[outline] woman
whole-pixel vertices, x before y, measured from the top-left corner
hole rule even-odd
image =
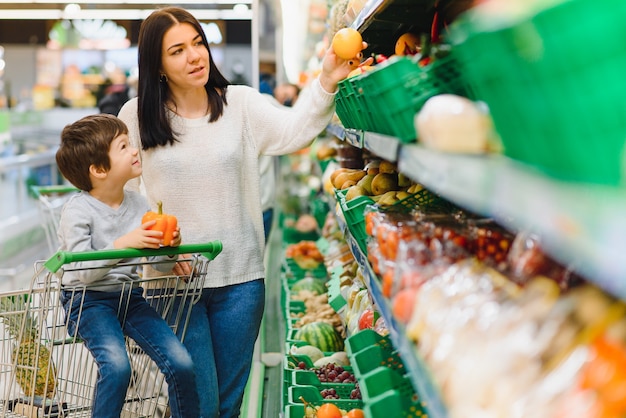
[[[199,302],[194,306],[184,341],[195,363],[202,417],[238,417],[264,309],[264,233],[260,197],[259,156],[288,154],[308,146],[330,121],[334,111],[334,94],[338,84],[359,62],[340,60],[331,49],[327,52],[320,75],[293,108],[281,108],[273,105],[258,91],[248,86],[231,85],[215,66],[205,35],[198,21],[184,9],[169,7],[154,12],[142,23],[139,36],[139,80],[138,97],[129,101],[122,109],[119,116],[129,126],[131,143],[140,148],[143,170],[142,185],[137,182],[130,187],[144,190],[152,207],[161,200],[165,211],[178,217],[181,232],[189,243],[222,240],[224,250],[211,264],[206,286]],[[175,271],[189,268],[178,264]]]

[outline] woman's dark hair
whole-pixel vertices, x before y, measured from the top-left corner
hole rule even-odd
[[[176,7],[165,7],[150,14],[141,24],[138,41],[138,60],[139,74],[138,97],[138,119],[142,149],[146,150],[154,147],[174,144],[177,140],[170,124],[165,103],[170,97],[170,91],[167,83],[161,81],[162,48],[163,38],[166,32],[175,25],[181,23],[188,23],[196,29],[209,53],[209,78],[205,86],[207,92],[210,109],[210,122],[214,122],[222,116],[224,107],[227,103],[226,98],[226,90],[229,83],[218,69],[213,59],[206,36],[198,20],[190,13],[184,9]]]
[[[114,139],[123,134],[128,134],[128,130],[123,121],[112,115],[106,114],[96,114],[87,116],[67,126],[62,130],[60,147],[56,153],[56,159],[57,165],[62,175],[76,187],[85,191],[90,191],[93,187],[90,178],[89,169],[91,165],[108,171],[111,167],[109,155],[110,145]]]

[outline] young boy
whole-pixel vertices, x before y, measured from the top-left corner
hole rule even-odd
[[[191,357],[168,325],[143,297],[142,288],[132,282],[139,278],[136,266],[120,265],[120,263],[138,261],[126,259],[83,262],[70,264],[62,277],[62,300],[68,319],[68,331],[82,339],[98,365],[98,377],[94,393],[92,416],[99,418],[119,418],[131,376],[131,368],[124,340],[125,335],[133,339],[155,362],[166,378],[172,417],[199,418],[199,401]],[[146,199],[138,193],[124,190],[125,182],[142,174],[137,148],[130,147],[127,127],[120,119],[111,115],[100,114],[85,117],[64,128],[61,134],[61,144],[56,156],[57,164],[64,177],[81,190],[66,203],[62,211],[59,227],[60,250],[74,252],[128,248],[159,248],[162,236],[161,232],[148,230],[156,221],[141,223],[142,216],[150,209]],[[154,266],[168,272],[175,262],[175,257],[165,257],[165,262]],[[181,238],[178,230],[173,245],[180,246]],[[123,314],[119,314],[119,306],[124,306]]]

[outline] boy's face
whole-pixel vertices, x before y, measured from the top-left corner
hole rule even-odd
[[[127,134],[121,134],[112,141],[109,150],[109,156],[111,168],[108,173],[108,177],[116,180],[124,184],[129,180],[137,177],[141,175],[142,171],[141,163],[138,157],[138,149],[131,146]]]

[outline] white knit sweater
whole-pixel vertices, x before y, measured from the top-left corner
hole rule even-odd
[[[263,260],[264,238],[260,195],[258,159],[260,155],[281,155],[294,152],[310,144],[329,122],[334,111],[334,94],[327,93],[316,79],[292,108],[279,108],[273,105],[256,90],[248,86],[230,85],[227,91],[227,105],[221,118],[213,123],[208,123],[208,116],[197,119],[184,119],[172,113],[172,125],[179,141],[173,146],[160,147],[140,152],[143,169],[140,186],[139,180],[130,182],[128,188],[145,193],[152,208],[156,209],[156,202],[162,200],[164,212],[178,217],[183,243],[201,243],[220,239],[223,245],[222,253],[210,264],[206,287],[220,287],[254,280],[265,276]],[[120,110],[119,117],[128,125],[130,142],[141,150],[137,117],[137,99],[132,99]]]

